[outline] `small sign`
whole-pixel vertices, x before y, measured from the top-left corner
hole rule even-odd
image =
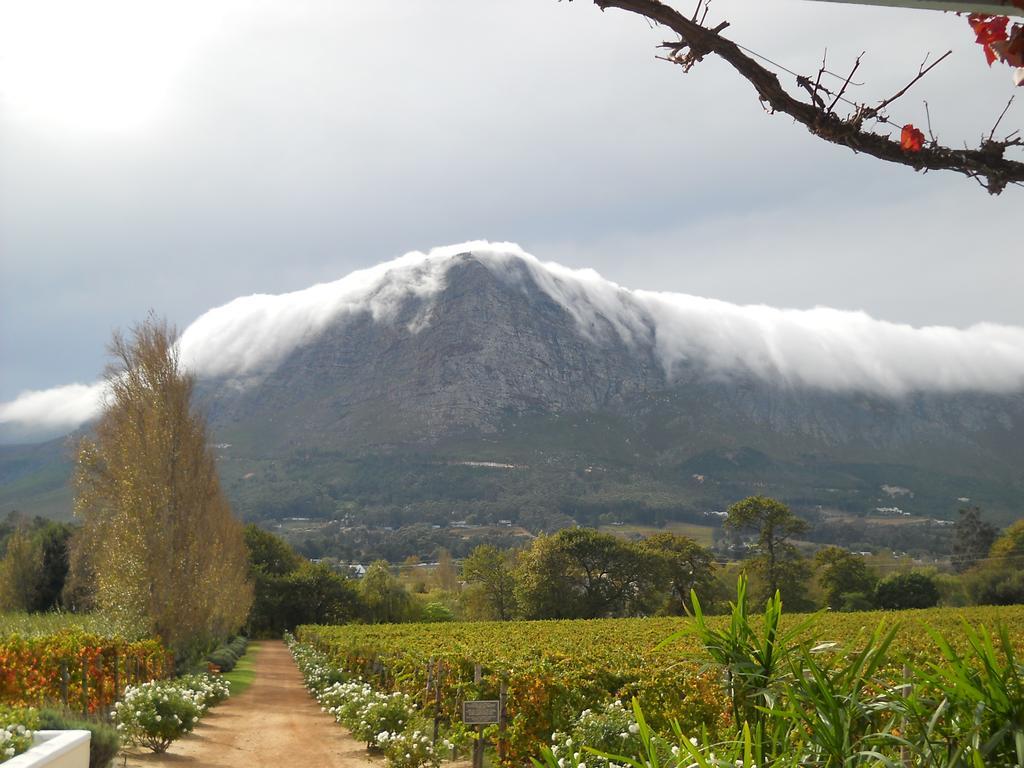
[[[470,725],[481,725],[485,724],[498,723],[500,719],[500,704],[498,700],[477,700],[473,701],[464,701],[462,711],[462,719],[465,724]]]

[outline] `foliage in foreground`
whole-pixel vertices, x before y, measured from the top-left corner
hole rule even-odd
[[[46,730],[87,730],[91,733],[90,746],[89,768],[108,768],[120,750],[121,742],[120,736],[115,727],[97,718],[84,719],[74,714],[51,709],[44,709],[39,712],[40,728]]]
[[[37,712],[30,708],[14,708],[0,704],[0,764],[25,751],[32,745],[33,731],[39,728],[39,717]]]
[[[768,601],[761,621],[755,623],[747,613],[746,584],[741,579],[730,623],[720,628],[708,625],[695,598],[694,632],[721,672],[730,692],[734,725],[731,733],[713,740],[705,732],[686,732],[676,720],[671,723],[672,748],[667,756],[663,746],[666,735],[651,730],[636,699],[633,703],[640,744],[626,742],[627,749],[612,753],[595,738],[560,756],[556,748],[542,747],[538,768],[581,768],[592,756],[633,768],[685,768],[711,766],[772,766],[776,768],[834,768],[850,766],[918,766],[930,768],[983,768],[987,766],[1024,766],[1024,669],[1004,624],[993,631],[963,623],[966,651],[959,652],[935,630],[927,630],[939,653],[935,661],[920,662],[906,669],[903,680],[895,680],[886,666],[897,629],[880,624],[866,639],[860,638],[843,647],[793,641],[792,630],[780,631],[781,605],[778,595]]]

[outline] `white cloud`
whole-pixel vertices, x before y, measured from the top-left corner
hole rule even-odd
[[[56,429],[70,430],[93,418],[99,411],[106,386],[102,383],[87,385],[75,383],[44,390],[31,390],[23,392],[13,401],[0,404],[0,424],[10,424],[33,428],[48,432]]]
[[[408,298],[430,299],[444,289],[449,269],[458,255],[470,251],[504,280],[523,286],[524,273],[571,314],[584,334],[599,341],[603,334],[615,333],[629,344],[651,346],[669,374],[688,363],[718,375],[747,374],[793,386],[897,396],[916,391],[942,392],[977,391],[1004,393],[1024,391],[1024,328],[983,322],[964,329],[942,326],[917,327],[874,319],[865,313],[820,307],[806,310],[737,304],[684,294],[625,289],[589,269],[575,270],[553,263],[543,263],[514,244],[476,241],[406,255],[335,281],[280,295],[261,294],[240,298],[205,313],[184,331],[179,342],[183,364],[201,377],[250,377],[272,370],[289,352],[315,339],[328,325],[340,323],[357,314],[369,314],[376,322],[390,322]],[[73,385],[26,393],[0,407],[0,422],[45,428],[76,426],[98,413],[103,385]],[[408,326],[414,332],[429,319],[426,309]]]

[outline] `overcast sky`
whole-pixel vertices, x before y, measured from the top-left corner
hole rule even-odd
[[[950,174],[919,174],[822,143],[785,117],[764,114],[751,88],[718,61],[705,61],[687,75],[653,56],[666,33],[620,11],[601,12],[584,0],[374,0],[366,2],[187,2],[0,0],[0,402],[26,390],[97,379],[112,330],[141,320],[151,307],[183,328],[205,310],[241,295],[297,290],[417,249],[477,238],[517,242],[539,258],[597,270],[622,285],[783,307],[862,309],[883,320],[964,327],[983,321],[1024,326],[1019,188],[992,199],[973,182]],[[895,120],[925,126],[924,99],[940,139],[954,145],[986,135],[1013,90],[1007,67],[988,69],[965,21],[952,15],[790,0],[715,0],[711,15],[731,20],[731,38],[799,72],[816,72],[826,45],[831,68],[842,73],[865,50],[854,97],[874,101],[906,84],[926,52],[955,54],[890,110]],[[1023,98],[1002,120],[1005,131],[1024,123]]]

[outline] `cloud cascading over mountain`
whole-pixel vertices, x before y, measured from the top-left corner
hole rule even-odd
[[[431,301],[444,290],[451,267],[467,252],[507,284],[525,286],[525,275],[572,317],[582,335],[597,342],[612,333],[628,348],[651,349],[669,381],[681,365],[700,366],[711,376],[751,375],[785,386],[839,392],[858,392],[896,398],[913,392],[1010,394],[1024,391],[1024,328],[983,323],[964,329],[937,326],[920,328],[877,320],[864,313],[822,308],[802,310],[740,305],[688,295],[622,288],[590,270],[575,270],[539,260],[514,244],[477,241],[412,253],[332,282],[285,294],[245,296],[203,314],[183,331],[179,342],[182,362],[201,378],[228,378],[241,388],[274,370],[288,354],[315,341],[326,329],[368,316],[376,323],[394,322],[399,316],[413,334],[431,322]],[[29,391],[0,406],[0,427],[24,438],[75,428],[96,415],[102,402],[103,384],[71,384],[42,391]],[[418,300],[418,309],[411,320],[400,312],[410,299]]]

